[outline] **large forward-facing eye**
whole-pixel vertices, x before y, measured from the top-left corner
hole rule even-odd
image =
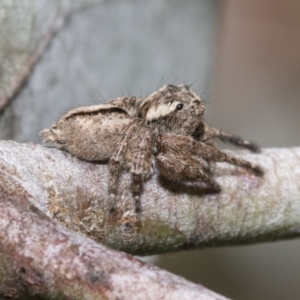
[[[176,110],[182,110],[184,105],[181,103],[176,106]]]

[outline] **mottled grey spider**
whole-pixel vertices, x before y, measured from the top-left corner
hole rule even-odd
[[[45,142],[52,142],[60,148],[85,161],[109,161],[109,177],[108,190],[110,197],[110,211],[116,210],[116,198],[119,178],[123,169],[128,170],[132,175],[132,183],[131,188],[137,213],[142,210],[140,198],[143,184],[151,175],[155,166],[164,178],[176,182],[204,182],[211,191],[220,193],[221,187],[214,179],[209,165],[214,162],[226,162],[243,168],[259,176],[263,175],[262,169],[245,160],[233,157],[215,147],[216,138],[250,150],[254,152],[259,152],[259,147],[253,143],[211,127],[204,122],[203,115],[205,107],[199,96],[192,92],[187,85],[167,85],[152,94],[145,99],[137,99],[133,97],[123,97],[117,98],[105,104],[77,108],[68,112],[56,123],[51,128],[41,132]]]

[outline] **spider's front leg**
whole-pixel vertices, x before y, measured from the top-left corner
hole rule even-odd
[[[135,211],[138,213],[142,212],[141,199],[140,201],[141,194],[143,187],[143,179],[141,174],[132,173],[132,183],[131,188],[133,199],[134,197]]]
[[[255,153],[259,153],[261,151],[260,147],[256,143],[249,141],[237,136],[227,132],[220,130],[216,128],[213,128],[206,126],[205,131],[205,133],[201,141],[207,144],[213,145],[216,138],[220,139],[222,142],[226,143],[230,143],[238,147],[247,149]]]
[[[157,138],[157,147],[159,152],[156,158],[156,165],[161,175],[173,182],[182,182],[195,181],[204,182],[208,188],[217,193],[221,191],[221,188],[217,182],[213,179],[208,160],[201,158],[201,156],[197,157],[191,155],[195,141],[191,137],[172,135],[164,135]]]
[[[119,179],[122,169],[121,162],[116,158],[112,157],[110,160],[109,165],[109,181],[108,185],[109,203],[109,208],[110,212],[112,212],[116,210],[116,201],[118,186]]]
[[[263,172],[261,168],[245,160],[233,157],[221,151],[212,145],[208,145],[202,142],[196,141],[192,138],[188,136],[170,135],[163,135],[158,138],[157,145],[159,152],[157,159],[157,168],[165,177],[173,181],[203,181],[211,188],[217,192],[221,190],[218,184],[213,179],[209,166],[209,162],[225,162],[244,168],[258,176],[262,176]]]
[[[123,137],[120,142],[118,146],[112,155],[109,161],[109,180],[108,184],[109,204],[109,210],[112,212],[116,210],[116,202],[118,187],[119,180],[123,167],[126,162],[126,153],[128,150],[128,145],[130,140],[133,133],[136,129],[136,124],[132,123],[126,130]]]
[[[137,120],[134,123],[130,125],[126,131],[124,136],[119,145],[110,159],[110,168],[109,187],[108,189],[110,197],[110,211],[116,210],[116,201],[119,179],[122,169],[128,169],[132,175],[131,190],[135,205],[135,211],[138,213],[142,211],[142,208],[140,199],[143,187],[143,182],[148,178],[149,178],[153,171],[152,154],[152,134],[151,129],[141,126]]]
[[[153,172],[152,145],[153,138],[152,135],[152,130],[149,128],[141,126],[138,131],[132,139],[130,145],[126,154],[126,160],[131,172],[132,176],[132,182],[131,189],[135,204],[135,211],[138,213],[142,211],[141,200],[141,195],[143,188],[143,182],[148,179]]]

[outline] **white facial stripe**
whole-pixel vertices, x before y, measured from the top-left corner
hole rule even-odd
[[[173,102],[172,102],[161,104],[157,107],[150,107],[146,115],[146,120],[149,121],[155,120],[161,117],[165,116],[174,111],[175,111],[177,105],[182,102],[175,101]]]

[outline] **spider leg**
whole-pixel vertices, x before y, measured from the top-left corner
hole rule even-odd
[[[217,182],[213,178],[209,168],[209,165],[206,161],[197,159],[189,156],[182,156],[182,153],[167,151],[163,153],[159,153],[156,159],[156,165],[158,169],[162,176],[173,182],[177,182],[198,181],[206,183],[209,189],[210,189],[217,193],[221,191],[221,188]]]
[[[253,173],[254,175],[259,176],[263,176],[264,173],[260,166],[255,165],[248,161],[238,158],[232,156],[220,150],[213,146],[205,144],[206,143],[194,141],[194,146],[192,151],[194,155],[200,155],[201,158],[209,161],[220,162],[224,162],[241,167]]]
[[[108,186],[109,202],[109,210],[112,212],[116,210],[116,197],[118,188],[118,184],[121,171],[122,171],[122,167],[119,161],[111,159],[109,163],[109,182]]]
[[[159,153],[156,158],[156,165],[159,171],[163,176],[171,181],[176,182],[199,181],[206,183],[209,188],[216,192],[220,192],[221,188],[217,182],[213,178],[210,168],[209,161],[200,157],[191,155],[193,150],[195,141],[191,137],[185,136],[169,135],[165,135],[158,138],[157,145]]]
[[[228,143],[230,143],[238,147],[245,148],[255,153],[259,153],[261,151],[260,146],[250,141],[245,140],[240,137],[236,136],[224,131],[222,131],[216,128],[210,128],[206,127],[207,133],[205,133],[209,136],[214,136],[214,137],[219,139],[223,142]],[[205,140],[202,141],[205,142]]]
[[[141,195],[143,188],[143,182],[150,177],[153,171],[152,154],[152,133],[150,129],[142,126],[136,134],[140,138],[134,137],[131,141],[130,146],[126,154],[126,160],[130,167],[130,171],[132,175],[132,180],[131,189],[135,204],[135,210],[138,214],[142,211],[141,200]]]
[[[142,211],[141,202],[140,198],[143,187],[143,182],[142,175],[140,174],[134,174],[133,172],[132,177],[132,182],[131,189],[135,204],[135,210],[138,214],[139,213]]]
[[[108,186],[109,202],[109,210],[112,212],[116,210],[116,200],[118,188],[119,179],[122,171],[124,162],[125,154],[128,148],[128,142],[131,137],[131,135],[134,130],[137,124],[133,123],[127,129],[120,143],[112,155],[109,161],[109,181]]]
[[[231,156],[211,145],[208,145],[202,142],[197,141],[188,136],[169,135],[163,135],[157,138],[157,147],[159,152],[156,158],[157,166],[158,169],[162,175],[172,181],[203,181],[211,188],[218,192],[221,190],[220,186],[216,183],[212,177],[209,164],[211,162],[225,162],[244,168],[258,176],[263,176],[263,170],[258,166],[254,165],[248,161]]]

